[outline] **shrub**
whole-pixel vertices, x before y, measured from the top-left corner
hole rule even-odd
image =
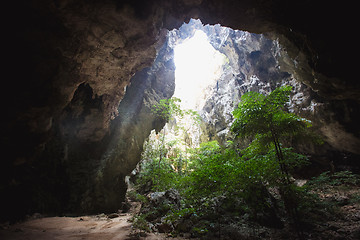
[[[333,173],[332,173],[328,171],[322,173],[318,176],[311,179],[308,183],[308,185],[313,186],[325,188],[329,186],[338,186],[343,184],[350,185],[355,185],[355,186],[360,184],[360,176],[349,171],[341,171]]]

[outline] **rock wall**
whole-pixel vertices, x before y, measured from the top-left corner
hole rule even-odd
[[[209,36],[209,40],[213,47],[225,55],[229,61],[223,67],[222,77],[206,91],[206,104],[200,112],[204,121],[203,130],[205,134],[204,140],[215,139],[223,141],[229,137],[229,129],[233,119],[231,114],[243,94],[249,91],[256,91],[264,94],[268,94],[277,87],[284,84],[293,85],[293,92],[291,97],[290,110],[301,116],[311,120],[314,126],[314,130],[321,136],[326,143],[322,147],[309,144],[299,147],[306,153],[325,155],[329,151],[351,152],[358,155],[360,143],[357,126],[353,125],[351,130],[347,128],[351,121],[357,118],[358,111],[356,102],[334,99],[330,100],[326,99],[306,85],[293,70],[289,71],[289,67],[286,63],[290,58],[286,50],[279,44],[279,40],[273,40],[264,35],[235,30],[217,25],[204,25],[198,20],[191,20],[188,24],[184,25],[178,30],[171,31],[174,39],[181,39],[185,36],[190,36],[197,30],[202,30]],[[337,117],[332,117],[341,112],[344,112]],[[328,161],[333,158],[328,156]]]
[[[175,71],[172,55],[172,50],[166,42],[159,52],[154,64],[150,67],[146,68],[135,74],[131,81],[131,85],[127,88],[126,93],[119,106],[118,111],[118,116],[112,121],[111,132],[106,149],[100,159],[99,165],[92,181],[90,181],[93,185],[89,187],[87,191],[82,197],[81,206],[84,211],[98,212],[100,209],[107,212],[119,209],[124,199],[127,188],[124,180],[126,175],[129,175],[136,166],[140,159],[143,148],[143,144],[153,129],[160,131],[165,123],[160,121],[151,111],[152,106],[160,101],[160,99],[170,98],[174,94],[175,82],[174,69]]]
[[[213,129],[208,134],[213,137],[226,134],[233,120],[231,113],[244,93],[250,91],[255,91],[266,94],[283,84],[293,85],[293,92],[291,97],[290,110],[312,121],[314,128],[326,143],[323,147],[308,146],[307,153],[314,154],[332,149],[338,151],[344,151],[360,155],[359,147],[360,145],[359,128],[353,125],[351,130],[347,128],[358,115],[357,102],[335,99],[327,100],[309,87],[294,71],[290,71],[285,63],[289,58],[287,51],[280,45],[278,40],[272,40],[263,35],[255,34],[223,27],[219,25],[213,26],[208,25],[203,27],[199,26],[196,27],[203,30],[210,36],[210,41],[214,48],[227,56],[229,63],[224,67],[224,71],[217,84],[207,94],[209,98],[202,115],[206,122],[204,127]]]
[[[39,107],[36,113],[31,113],[32,108],[23,113],[17,113],[28,117],[24,120],[25,127],[47,127],[47,129],[38,132],[33,129],[27,129],[23,132],[9,137],[13,138],[11,144],[14,149],[12,172],[6,173],[4,180],[13,182],[4,184],[4,192],[12,193],[5,198],[6,203],[3,210],[8,216],[17,216],[29,212],[39,211],[51,214],[60,214],[69,213],[76,214],[87,213],[110,212],[121,208],[127,188],[124,179],[135,167],[140,158],[144,141],[153,129],[160,130],[165,123],[160,122],[151,112],[150,107],[161,99],[170,98],[174,92],[174,67],[172,49],[168,45],[166,37],[167,30],[162,30],[163,37],[146,49],[130,50],[130,55],[120,56],[120,47],[114,48],[114,42],[110,38],[107,53],[97,53],[92,57],[84,58],[81,67],[92,61],[100,65],[112,58],[111,65],[121,64],[116,67],[104,66],[106,76],[113,78],[104,81],[104,77],[93,72],[97,67],[81,68],[82,74],[71,68],[77,77],[83,78],[84,82],[74,84],[75,90],[67,103],[62,108],[54,103],[54,109],[48,112]],[[16,149],[28,144],[29,139],[35,139],[35,149],[31,149],[15,152]],[[29,132],[34,133],[26,139],[16,138]],[[41,135],[44,131],[46,135],[40,139],[34,138],[35,134]],[[44,119],[46,126],[39,122],[39,118]],[[49,121],[47,114],[55,114]],[[140,52],[143,56],[136,55],[136,51]],[[14,204],[15,209],[7,207]],[[119,38],[116,32],[111,33]],[[55,90],[62,91],[60,86]],[[121,23],[127,27],[129,23]],[[14,126],[18,126],[22,123],[18,122]],[[22,154],[30,155],[23,158]],[[25,198],[27,203],[22,204]],[[113,57],[116,51],[117,57]]]
[[[201,19],[203,23],[218,24],[255,33],[266,33],[268,37],[279,42],[280,46],[278,61],[282,71],[290,73],[299,81],[310,87],[324,105],[321,111],[323,132],[335,149],[358,152],[359,129],[358,124],[359,84],[356,80],[355,68],[349,68],[347,62],[350,49],[344,51],[343,47],[351,46],[351,39],[338,36],[334,30],[348,26],[350,14],[346,10],[352,6],[327,1],[325,8],[322,2],[276,0],[272,1],[196,0],[161,1],[71,0],[36,0],[10,2],[3,7],[11,14],[5,28],[5,70],[1,98],[2,107],[1,138],[3,150],[0,191],[6,202],[1,208],[4,218],[21,215],[34,211],[52,213],[101,211],[115,210],[123,196],[125,186],[122,180],[125,173],[129,171],[141,149],[142,139],[150,125],[145,106],[151,102],[149,93],[144,93],[142,105],[139,100],[135,111],[131,102],[126,103],[124,95],[131,89],[130,84],[137,85],[134,75],[152,64],[166,39],[166,29],[178,28],[192,17]],[[157,80],[145,80],[155,90],[157,97],[168,96],[170,90]],[[257,49],[247,61],[258,58]],[[120,130],[127,127],[130,121],[134,130]],[[132,151],[112,150],[120,146]],[[317,109],[318,104],[304,106]],[[133,90],[132,96],[143,95]],[[141,135],[132,138],[131,132]],[[242,78],[245,82],[255,78]],[[114,174],[113,168],[120,171]]]

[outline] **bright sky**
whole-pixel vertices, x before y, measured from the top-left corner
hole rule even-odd
[[[222,54],[214,49],[208,41],[207,35],[202,30],[197,30],[192,38],[186,40],[181,44],[177,45],[174,50],[174,60],[176,68],[175,73],[175,84],[176,84],[174,96],[179,98],[182,100],[181,104],[183,108],[190,109],[197,109],[204,98],[203,93],[206,87],[211,85],[215,87],[216,85],[216,80],[220,77],[222,68],[226,57]]]

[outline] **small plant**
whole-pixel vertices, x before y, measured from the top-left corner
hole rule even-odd
[[[150,228],[146,219],[147,215],[145,214],[141,214],[134,216],[131,220],[134,227],[141,230],[146,232],[150,232]]]
[[[183,209],[174,211],[166,216],[165,220],[170,221],[172,224],[180,219],[184,218],[188,218],[192,215],[196,215],[196,212],[194,208],[185,208]]]
[[[321,173],[319,176],[315,177],[309,181],[308,185],[323,188],[325,188],[329,186],[338,186],[343,184],[347,185],[351,185],[355,186],[360,184],[360,176],[349,171],[341,171],[333,173],[332,173],[328,171]]]
[[[356,204],[360,204],[360,193],[356,194],[354,194],[351,196],[350,203]]]
[[[127,194],[128,197],[133,201],[144,203],[147,203],[148,201],[148,200],[145,196],[138,193],[136,191],[132,190],[133,191],[128,191]]]
[[[203,236],[207,234],[209,230],[205,227],[193,227],[192,232],[193,230],[193,233],[197,236]]]

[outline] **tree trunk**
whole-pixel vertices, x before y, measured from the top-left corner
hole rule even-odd
[[[159,160],[158,165],[159,169],[161,167],[160,165],[162,160],[163,154],[163,150],[165,147],[165,135],[166,131],[164,126],[163,131],[164,131],[161,145],[160,152]]]
[[[285,164],[283,155],[280,144],[278,141],[276,134],[272,129],[271,132],[276,153],[280,167],[281,172],[285,175],[286,183],[289,184],[291,183],[289,177],[289,175],[286,164]]]
[[[280,194],[282,197],[286,210],[294,222],[296,230],[299,236],[301,235],[301,231],[302,230],[298,229],[299,225],[299,215],[297,209],[297,201],[295,198],[293,190],[290,188],[291,184],[289,174],[286,163],[283,161],[285,160],[282,152],[280,144],[277,138],[275,133],[272,130],[271,132],[273,139],[273,141],[281,170],[284,175],[285,173],[285,179],[283,180],[285,185],[280,187]]]

